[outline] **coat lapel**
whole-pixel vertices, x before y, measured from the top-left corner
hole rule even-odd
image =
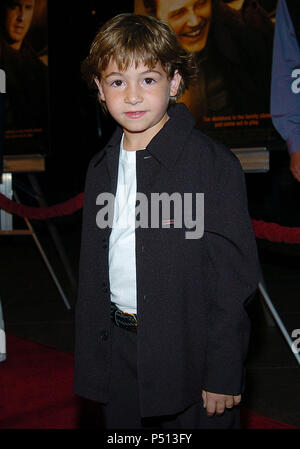
[[[118,165],[119,159],[120,145],[121,144],[117,143],[107,150],[107,165],[108,171],[110,178],[111,184],[111,188],[110,192],[114,195],[116,194],[117,185],[118,173]]]
[[[123,130],[118,126],[113,135],[105,147],[103,151],[103,156],[94,163],[95,168],[102,159],[106,159],[107,169],[110,179],[110,189],[108,189],[109,193],[116,194],[117,183],[118,173],[118,167],[120,148],[120,143]]]

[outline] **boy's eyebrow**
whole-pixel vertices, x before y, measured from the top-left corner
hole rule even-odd
[[[156,73],[160,75],[162,74],[160,71],[156,70],[147,70],[147,71],[140,73],[143,75],[147,74],[148,73]]]
[[[146,71],[139,73],[139,75],[143,75],[151,73],[156,73],[160,75],[161,75],[161,72],[156,70],[146,70]],[[113,72],[109,73],[109,74],[105,76],[105,80],[106,79],[112,76],[122,76],[125,74],[123,73],[116,72]]]
[[[109,74],[105,76],[105,80],[106,79],[112,76],[122,76],[122,74],[117,72],[113,72],[109,73]]]

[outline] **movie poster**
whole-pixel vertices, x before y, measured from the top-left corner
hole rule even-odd
[[[0,7],[0,69],[6,84],[5,93],[1,93],[4,103],[4,135],[3,154],[32,154],[36,153],[43,154],[47,152],[48,106],[48,64],[47,25],[47,0],[1,0]]]
[[[198,127],[208,134],[233,148],[255,146],[264,146],[278,138],[270,117],[270,95],[273,39],[275,23],[276,0],[135,0],[135,13],[155,15],[159,19],[166,20],[174,30],[181,45],[189,52],[194,54],[199,71],[197,82],[187,91],[181,99],[188,107],[194,116]]]

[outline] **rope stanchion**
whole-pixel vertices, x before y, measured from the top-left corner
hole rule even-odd
[[[0,209],[2,209],[9,213],[17,215],[23,218],[42,220],[46,220],[52,218],[66,215],[70,215],[81,209],[83,207],[84,193],[81,193],[66,201],[53,206],[43,207],[33,207],[22,205],[8,198],[4,195],[0,193]],[[261,220],[256,220],[252,219],[252,224],[256,238],[263,239],[273,242],[278,242],[296,244],[300,244],[300,227],[288,227],[273,223],[268,223]]]

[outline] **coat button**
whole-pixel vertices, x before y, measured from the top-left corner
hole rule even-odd
[[[105,341],[107,340],[109,335],[108,331],[102,331],[100,334],[100,340]]]

